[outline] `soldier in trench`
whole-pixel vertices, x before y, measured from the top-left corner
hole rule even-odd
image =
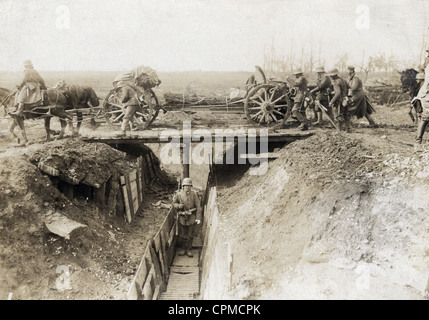
[[[172,204],[177,213],[178,225],[178,248],[179,246],[178,254],[181,255],[193,256],[192,249],[192,245],[195,229],[195,225],[200,223],[202,211],[200,200],[196,192],[192,190],[192,180],[189,178],[185,178],[182,183],[182,190],[175,193]]]

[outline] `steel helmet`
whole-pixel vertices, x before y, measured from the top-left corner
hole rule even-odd
[[[124,81],[117,81],[116,83],[115,81],[115,85],[118,89],[118,87],[122,87],[126,84],[125,83]]]
[[[324,73],[325,72],[324,67],[320,66],[321,67],[318,67],[314,70],[318,73],[322,73],[323,72]]]
[[[31,61],[32,60],[25,60],[24,63],[24,67],[33,67],[33,65]]]
[[[293,73],[293,75],[303,74],[302,70],[300,69],[302,68],[300,68],[296,69]]]
[[[182,184],[182,186],[192,186],[192,180],[189,178],[184,178]]]
[[[338,75],[338,69],[336,68],[333,69],[328,72],[328,74],[329,76]]]
[[[353,70],[354,72],[355,68],[356,67],[349,65],[351,66],[346,67],[350,70]]]
[[[422,73],[418,73],[416,76],[416,80],[424,80],[425,79],[425,75]]]

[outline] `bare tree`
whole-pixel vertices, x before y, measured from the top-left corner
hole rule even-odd
[[[338,61],[335,65],[335,67],[339,69],[341,73],[345,72],[346,67],[347,65],[348,57],[349,57],[348,53],[346,53],[341,56],[340,56]]]

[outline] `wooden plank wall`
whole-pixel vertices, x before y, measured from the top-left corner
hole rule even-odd
[[[174,258],[176,237],[175,236],[176,222],[174,210],[172,207],[163,222],[159,230],[152,240],[147,246],[140,264],[127,294],[127,300],[157,300],[160,294],[166,290],[169,277],[170,266]]]
[[[155,169],[152,155],[149,153],[142,156],[137,159],[137,169],[120,176],[120,185],[121,187],[125,205],[125,219],[129,224],[132,220],[134,215],[138,213],[141,210],[144,198],[144,193],[155,178],[156,167]]]

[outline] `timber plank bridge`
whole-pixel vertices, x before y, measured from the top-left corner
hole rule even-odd
[[[254,128],[238,128],[218,129],[196,128],[188,131],[184,130],[179,130],[167,128],[154,129],[141,131],[129,131],[125,137],[116,137],[114,132],[99,132],[95,131],[81,136],[82,140],[88,142],[98,142],[110,144],[138,144],[161,143],[169,143],[173,141],[179,141],[183,143],[192,138],[192,143],[197,142],[210,142],[207,139],[211,138],[212,143],[220,139],[233,142],[237,142],[241,139],[246,142],[251,141],[259,142],[263,141],[272,142],[290,142],[307,138],[314,134],[313,130],[306,131],[302,131],[291,129],[278,129],[278,130]]]

